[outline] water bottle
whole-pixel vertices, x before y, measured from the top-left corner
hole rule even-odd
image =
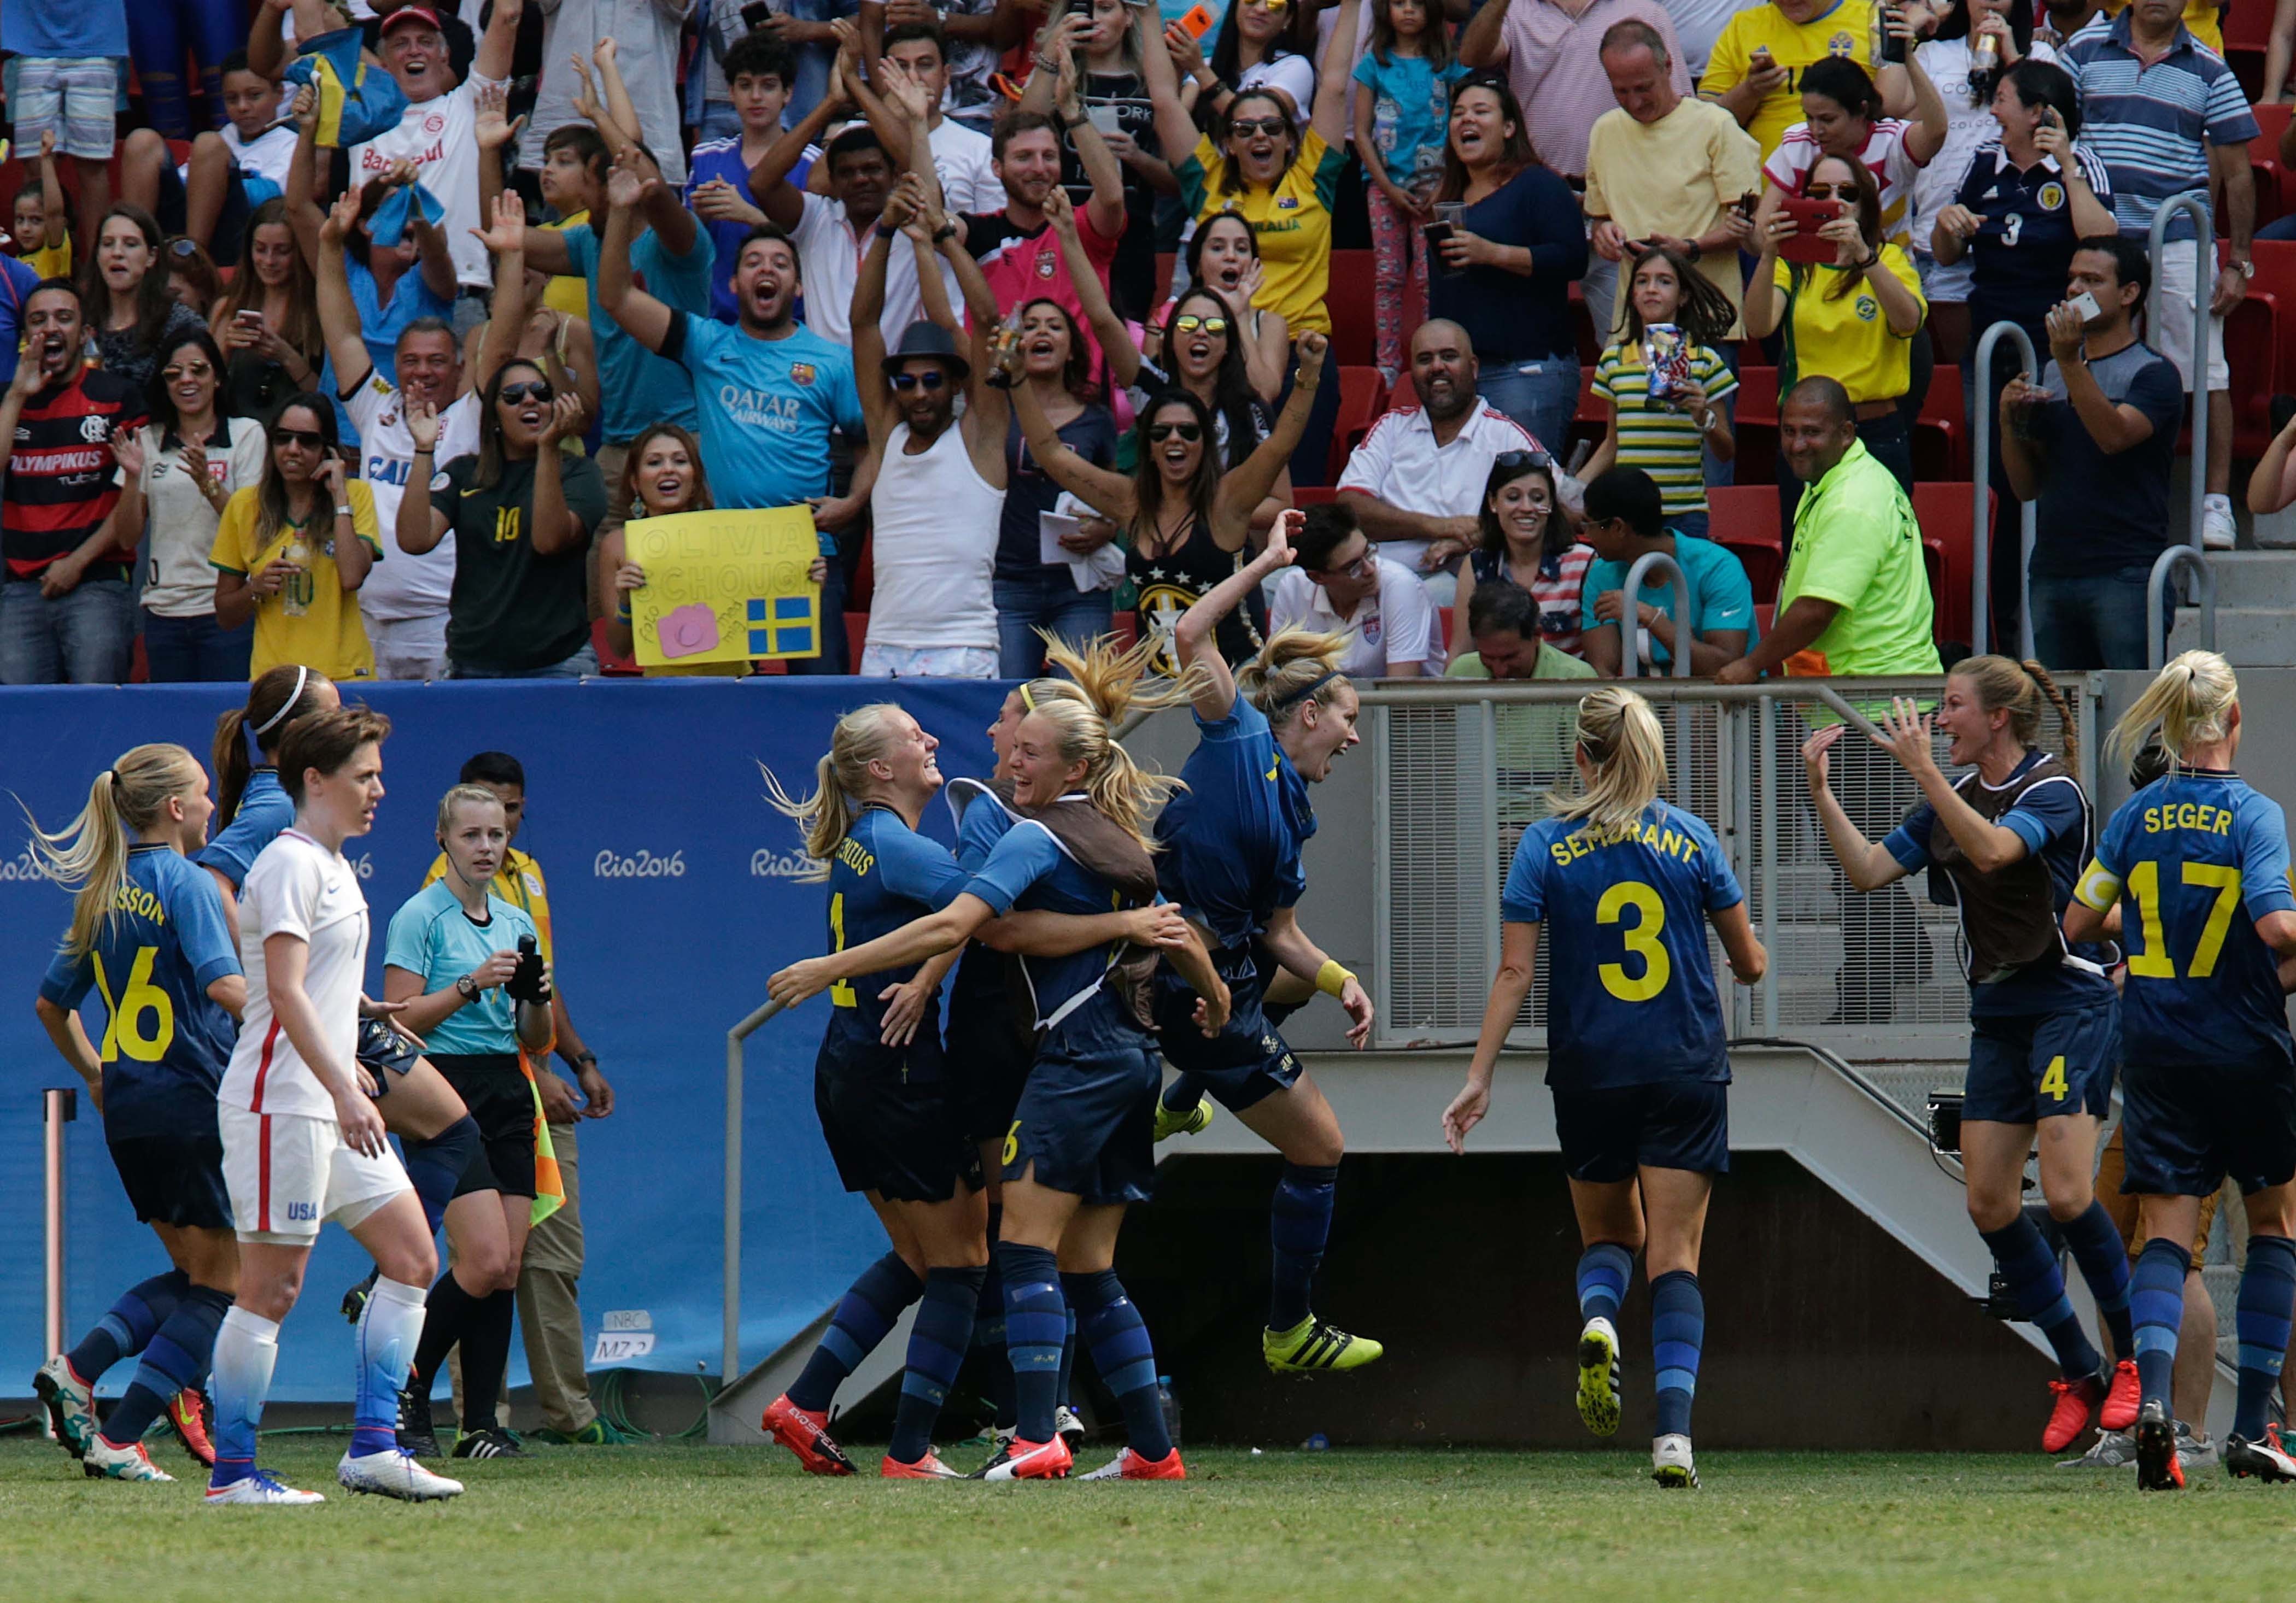
[[[1159,1375],[1157,1386],[1157,1397],[1171,1444],[1176,1450],[1181,1444],[1182,1411],[1179,1401],[1172,1389],[1170,1377],[1167,1375]]]

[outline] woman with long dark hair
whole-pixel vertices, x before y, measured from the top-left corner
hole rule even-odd
[[[1582,583],[1594,553],[1577,540],[1569,513],[1562,503],[1553,459],[1544,452],[1523,450],[1499,454],[1488,478],[1479,511],[1480,538],[1460,569],[1453,613],[1457,621],[1453,654],[1465,650],[1468,609],[1478,587],[1513,585],[1529,593],[1538,605],[1539,639],[1574,658],[1580,654]]]
[[[1240,215],[1223,211],[1207,219],[1190,234],[1182,253],[1189,289],[1201,287],[1218,295],[1241,315],[1243,360],[1254,395],[1272,405],[1282,397],[1290,347],[1288,324],[1279,313],[1258,305],[1267,278],[1255,231]],[[1172,308],[1168,303],[1144,327],[1142,352],[1151,362],[1162,363],[1170,350],[1164,327]]]
[[[1653,245],[1629,258],[1625,292],[1625,338],[1603,350],[1591,390],[1609,405],[1605,438],[1578,477],[1587,483],[1616,465],[1632,466],[1649,473],[1661,492],[1669,522],[1683,532],[1703,538],[1710,519],[1702,467],[1709,452],[1723,462],[1733,460],[1735,448],[1730,417],[1718,403],[1737,390],[1738,380],[1722,351],[1739,314],[1728,299],[1681,251]],[[1653,324],[1671,325],[1685,344],[1685,371],[1655,386],[1644,338]]]
[[[234,283],[213,303],[208,321],[228,356],[228,392],[232,412],[244,417],[263,418],[288,394],[318,389],[318,376],[324,359],[324,341],[317,315],[315,275],[298,242],[284,198],[275,196],[254,209],[243,232],[239,273]]]
[[[101,367],[141,388],[148,384],[163,352],[207,325],[198,311],[179,303],[169,294],[161,231],[154,218],[138,208],[120,202],[111,207],[99,220],[95,245],[83,270],[82,291],[96,336]]]

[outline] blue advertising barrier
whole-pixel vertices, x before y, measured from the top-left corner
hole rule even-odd
[[[771,970],[826,945],[824,891],[796,878],[805,866],[796,826],[765,806],[759,763],[803,795],[839,715],[868,700],[896,699],[940,740],[943,773],[986,776],[992,761],[986,734],[1006,686],[978,683],[775,678],[347,686],[393,721],[376,830],[346,846],[373,913],[368,992],[380,995],[383,930],[435,859],[435,802],[473,752],[501,748],[521,757],[529,776],[526,822],[516,844],[537,855],[548,879],[559,982],[574,1020],[617,1092],[612,1116],[580,1126],[580,1174],[587,1261],[581,1290],[588,1340],[609,1311],[646,1311],[658,1343],[641,1368],[715,1370],[719,1347],[724,1033],[763,998]],[[826,1014],[819,1000],[771,1024],[750,1043],[746,1114],[742,1351],[762,1357],[821,1313],[883,1244],[866,1205],[840,1190],[813,1113],[811,1068]],[[25,1395],[42,1354],[40,1086],[78,1084],[36,1022],[31,1002],[68,916],[68,898],[35,871],[12,803],[0,806],[0,1050],[10,1070],[0,1093],[0,1395]],[[53,830],[78,812],[93,776],[136,743],[173,740],[208,758],[216,716],[244,698],[236,685],[0,690],[0,783]],[[101,1122],[84,1103],[69,1136],[69,1331],[84,1332],[123,1288],[166,1267],[157,1239],[135,1222],[102,1143]],[[327,1231],[283,1337],[274,1394],[283,1402],[347,1398],[353,1377],[352,1337],[335,1304],[367,1263],[342,1231]],[[944,842],[952,838],[946,809],[931,808],[923,827]]]

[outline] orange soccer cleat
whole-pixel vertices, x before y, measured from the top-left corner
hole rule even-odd
[[[2055,1379],[2047,1384],[2055,1399],[2042,1440],[2043,1450],[2053,1454],[2064,1450],[2087,1428],[2094,1412],[2107,1397],[2103,1383],[2094,1376],[2074,1380]]]
[[[2108,1391],[2098,1418],[2099,1426],[2106,1431],[2126,1431],[2136,1423],[2141,1399],[2141,1388],[2136,1364],[2133,1359],[2122,1359],[2116,1363],[2112,1373]]]
[[[1171,1450],[1160,1460],[1147,1460],[1128,1446],[1122,1449],[1114,1460],[1078,1478],[1088,1480],[1121,1479],[1152,1480],[1185,1480],[1186,1472],[1177,1447]]]
[[[1050,1441],[1040,1444],[1017,1439],[1008,1444],[977,1473],[976,1477],[990,1481],[1005,1481],[1037,1478],[1068,1478],[1074,1460],[1065,1441],[1055,1434]]]
[[[808,1473],[824,1476],[850,1476],[856,1473],[855,1466],[825,1430],[827,1414],[798,1408],[784,1393],[766,1409],[759,1423],[764,1432],[792,1452]]]
[[[184,1387],[167,1405],[166,1417],[185,1451],[199,1463],[211,1470],[215,1466],[215,1451],[206,1425],[205,1399],[197,1387]]]
[[[948,1467],[929,1451],[922,1458],[914,1463],[906,1463],[887,1455],[881,1464],[881,1478],[906,1478],[929,1479],[964,1478],[962,1473]]]

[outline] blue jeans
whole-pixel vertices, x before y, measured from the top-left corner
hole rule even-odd
[[[792,126],[812,111],[825,94],[836,50],[832,45],[806,45],[794,48],[795,82],[791,87],[785,113],[785,126]],[[791,0],[788,14],[803,20],[828,21],[857,14],[857,0]]]
[[[1699,511],[1674,515],[1665,521],[1677,533],[1702,539],[1708,537],[1710,519],[1710,511]]]
[[[579,650],[559,662],[528,670],[504,670],[480,667],[450,661],[449,676],[457,680],[576,679],[598,675],[600,668],[594,645],[586,642]]]
[[[1000,676],[1010,679],[1030,679],[1044,674],[1046,644],[1034,631],[1042,626],[1065,642],[1080,649],[1110,628],[1112,610],[1112,591],[1078,592],[1066,568],[1043,565],[1036,577],[1026,578],[996,577],[993,583],[993,599],[998,617]]]
[[[186,617],[166,617],[147,611],[144,617],[144,634],[149,677],[152,683],[246,682],[250,675],[253,628],[251,617],[235,630],[221,630],[212,614]]]
[[[1580,368],[1574,356],[1563,356],[1529,362],[1483,366],[1477,384],[1480,398],[1525,428],[1550,454],[1562,454],[1578,401]]]
[[[115,684],[126,682],[130,669],[134,631],[129,585],[127,579],[85,579],[72,590],[52,601],[43,597],[38,581],[12,579],[0,585],[0,683],[21,685],[61,683]]]
[[[2029,580],[2036,650],[2040,660],[2054,671],[2077,672],[2095,669],[2142,669],[2147,667],[2148,646],[2145,608],[2150,567],[2131,566],[2112,573],[2072,577],[2033,574]],[[2174,619],[2175,593],[2171,585],[2163,599],[2164,637]]]

